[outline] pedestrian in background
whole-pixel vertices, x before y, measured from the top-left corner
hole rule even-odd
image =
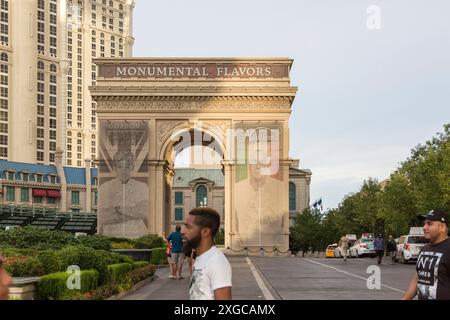
[[[172,246],[171,242],[166,240],[167,242],[167,246],[166,253],[167,259],[169,266],[169,274],[168,278],[175,279],[175,278],[173,275],[173,268],[174,268],[171,257],[172,247]],[[163,235],[163,239],[166,239],[166,236],[164,232]]]
[[[171,253],[172,263],[174,268],[172,274],[173,278],[183,279],[182,274],[182,267],[184,259],[183,248],[183,236],[181,233],[181,226],[177,225],[175,231],[171,233],[167,239],[167,240],[172,242],[172,249]]]
[[[349,242],[347,237],[345,236],[347,235],[343,235],[340,239],[339,241],[339,245],[342,257],[344,258],[344,262],[346,262],[348,254],[349,245],[348,244]]]
[[[397,244],[393,238],[392,234],[391,236],[390,234],[389,239],[387,245],[387,250],[388,248],[389,255],[391,259],[391,264],[394,264],[395,262],[396,253],[397,249]]]
[[[374,241],[374,246],[378,259],[378,264],[381,264],[383,256],[385,251],[384,240],[382,234],[380,233],[376,239]]]

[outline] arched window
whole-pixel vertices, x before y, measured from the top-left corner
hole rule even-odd
[[[41,61],[39,61],[38,64],[38,69],[40,70],[44,70],[44,63]]]
[[[51,64],[50,67],[50,72],[57,72],[57,68],[55,64]]]
[[[196,207],[206,207],[207,205],[207,188],[203,185],[199,185],[196,191]]]
[[[296,209],[296,187],[294,183],[292,182],[290,182],[289,185],[289,210],[291,211],[295,211]]]
[[[2,62],[8,62],[8,55],[4,52],[2,53],[1,54],[0,58]]]

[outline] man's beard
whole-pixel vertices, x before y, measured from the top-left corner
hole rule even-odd
[[[184,243],[184,248],[186,251],[190,251],[193,249],[199,248],[198,247],[201,241],[201,236],[199,233],[197,236],[189,240],[187,238],[186,241]]]

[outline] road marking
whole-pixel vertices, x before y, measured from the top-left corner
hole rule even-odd
[[[247,256],[246,258],[247,264],[248,264],[257,283],[264,296],[265,300],[275,300],[273,296],[270,292],[267,287],[264,283],[258,271],[251,261]]]
[[[367,281],[367,278],[350,273],[324,264],[311,260],[305,258],[306,261],[323,266],[334,270],[351,276],[362,280]],[[400,293],[404,293],[405,291],[394,288],[383,284],[380,285],[384,287]]]

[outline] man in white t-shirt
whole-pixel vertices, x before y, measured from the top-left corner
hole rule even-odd
[[[197,256],[194,265],[189,290],[190,300],[231,300],[232,274],[231,267],[226,257],[215,245],[214,238],[220,226],[220,216],[214,209],[208,208],[196,208],[190,211],[182,231],[185,241],[185,245],[196,250]]]

